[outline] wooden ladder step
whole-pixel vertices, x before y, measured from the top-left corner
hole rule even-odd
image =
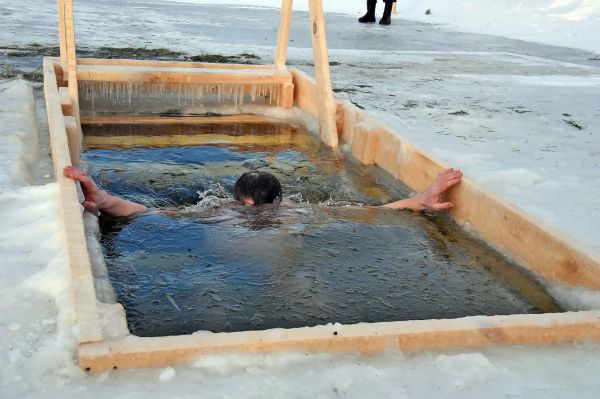
[[[237,114],[235,115],[205,116],[177,116],[173,117],[161,116],[100,116],[96,115],[90,116],[82,116],[81,123],[85,125],[109,125],[132,124],[155,124],[159,125],[168,124],[216,125],[245,124],[277,124],[282,122],[276,119],[261,115],[249,114]]]
[[[76,118],[72,116],[64,116],[64,120],[66,132],[68,140],[69,151],[71,159],[71,164],[75,165],[79,162],[81,145],[81,138],[79,134],[79,131]]]
[[[61,87],[58,89],[59,93],[60,104],[62,109],[63,115],[72,115],[72,100],[70,96],[68,87]]]

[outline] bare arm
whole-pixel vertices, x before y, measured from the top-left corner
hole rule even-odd
[[[127,217],[146,210],[147,208],[143,205],[128,201],[109,194],[99,189],[95,182],[83,171],[73,166],[68,166],[63,169],[64,176],[80,182],[85,198],[82,204],[85,210],[94,213],[98,211],[110,216],[121,217]]]
[[[450,209],[454,207],[453,202],[442,202],[442,196],[445,191],[459,183],[462,177],[462,171],[451,168],[442,172],[427,189],[414,195],[414,196],[387,204],[381,206],[382,208],[397,209],[407,209],[415,211],[421,211],[425,210],[432,211],[441,211]]]

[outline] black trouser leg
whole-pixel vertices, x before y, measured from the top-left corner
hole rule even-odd
[[[379,24],[386,25],[390,25],[391,23],[391,15],[393,4],[396,1],[389,0],[385,0],[385,7],[383,15],[380,21],[379,20]]]
[[[358,22],[363,23],[373,23],[376,21],[375,14],[376,4],[377,0],[367,0],[367,11],[365,15],[358,19]]]

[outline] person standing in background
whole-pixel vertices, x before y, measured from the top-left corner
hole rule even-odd
[[[374,23],[376,20],[375,16],[375,12],[377,0],[367,0],[367,11],[365,15],[358,19],[358,22],[363,23]],[[383,15],[378,24],[385,25],[391,25],[391,16],[393,4],[397,0],[383,0],[385,7]]]

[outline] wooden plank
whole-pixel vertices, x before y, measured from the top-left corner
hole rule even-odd
[[[293,77],[294,91],[294,104],[314,118],[319,118],[319,108],[317,90],[315,81],[305,73],[295,68],[290,68]]]
[[[468,204],[468,206],[458,207],[450,214],[460,225],[466,225],[502,253],[509,253],[519,264],[524,265],[546,279],[555,282],[600,290],[600,261],[578,246],[571,237],[564,236],[543,222],[528,215],[516,206],[496,200],[493,194],[483,189],[471,181],[466,181],[460,189],[450,195],[449,199],[454,202]]]
[[[273,69],[273,65],[236,64],[214,63],[189,62],[181,61],[144,60],[117,59],[77,58],[77,65],[93,65],[116,66],[127,66],[150,67],[163,68],[167,67],[176,68],[204,68],[227,69]]]
[[[283,84],[282,87],[281,95],[280,100],[280,106],[286,108],[292,108],[294,104],[294,94],[295,88],[293,82],[288,82],[290,83]]]
[[[74,24],[73,5],[72,0],[65,0],[65,18],[66,34],[67,64],[68,70],[68,82],[69,92],[74,112],[76,119],[79,112],[78,101],[77,68],[76,65],[76,52],[75,41]]]
[[[352,143],[351,152],[352,156],[358,160],[363,164],[368,165],[372,165],[375,161],[375,156],[380,144],[379,140],[382,132],[382,128],[376,124],[363,121],[356,123],[358,118],[357,119],[355,114],[354,129],[352,133]],[[352,112],[346,112],[349,114]]]
[[[72,116],[73,114],[72,103],[69,91],[67,87],[59,87],[59,94],[60,102],[63,113],[63,115],[68,116],[66,115]]]
[[[75,165],[79,163],[80,159],[81,147],[81,140],[82,136],[79,134],[75,117],[71,116],[65,116],[64,120],[67,136],[71,163]]]
[[[306,146],[311,142],[303,135],[292,134],[291,127],[287,133],[281,132],[275,135],[249,135],[235,136],[223,134],[170,135],[142,136],[134,136],[130,135],[120,136],[84,136],[84,143],[87,148],[112,148],[121,146],[132,147],[130,146],[141,147],[178,146],[215,145],[222,144],[243,146],[244,145],[269,146],[295,145],[301,148]]]
[[[273,84],[273,85],[290,83],[292,79],[291,74],[285,71],[279,71],[273,68],[269,69],[230,69],[208,68],[159,68],[132,66],[88,65],[81,65],[77,71],[77,78],[81,81],[131,82],[142,82],[162,84],[175,83],[228,84],[234,85],[240,84]]]
[[[60,53],[60,59],[62,63],[66,65],[67,61],[66,35],[65,16],[65,4],[64,0],[57,0],[57,8],[59,19],[59,31]]]
[[[293,0],[282,0],[280,20],[274,64],[277,69],[284,70],[286,66],[287,53],[292,12]]]
[[[65,15],[66,37],[68,72],[68,89],[71,100],[71,115],[75,118],[76,122],[78,137],[76,142],[81,142],[82,134],[80,120],[80,114],[77,77],[76,52],[73,7],[73,0],[65,0]]]
[[[338,125],[338,134],[342,141],[347,143],[351,142],[357,129],[363,127],[361,123],[359,123],[361,116],[361,110],[353,105],[347,100],[338,100],[338,116],[342,121]],[[363,162],[364,164],[368,164],[367,162]]]
[[[55,75],[57,79],[57,83],[60,89],[64,87],[67,87],[66,80],[67,77],[65,71],[66,67],[66,63],[62,64],[59,58],[51,57],[45,57],[43,58],[48,59],[48,62],[53,63],[55,72]],[[67,91],[68,93],[68,88]]]
[[[261,115],[251,114],[240,114],[236,115],[206,116],[159,117],[149,116],[87,116],[82,118],[82,125],[103,124],[195,124],[193,125],[202,124],[253,124],[276,123],[281,123],[281,121],[276,119]]]
[[[43,64],[44,80],[44,88],[54,168],[60,194],[60,209],[67,249],[69,269],[71,276],[71,289],[74,301],[74,311],[75,323],[78,327],[77,339],[79,343],[102,341],[101,325],[97,306],[90,260],[85,239],[81,204],[80,206],[76,183],[62,176],[63,167],[71,164],[71,160],[65,124],[61,108],[59,95],[53,63],[45,58]]]
[[[228,352],[268,352],[278,350],[287,350],[317,352],[350,352],[371,353],[394,349],[404,352],[402,353],[438,349],[479,347],[492,345],[555,344],[600,340],[600,311],[552,314],[494,316],[478,316],[447,320],[432,320],[321,326],[287,329],[147,338],[131,336],[116,340],[80,345],[79,350],[79,366],[94,373],[116,368],[157,367],[187,362],[206,354]]]
[[[319,118],[319,104],[317,90],[315,80],[303,72],[294,68],[290,68],[293,77],[294,91],[294,104],[310,115],[316,118]],[[335,104],[335,124],[338,137],[345,130],[344,126],[345,108],[340,105],[344,102],[338,100]]]
[[[336,126],[336,106],[333,95],[331,83],[325,27],[322,4],[322,0],[309,0],[309,8],[311,27],[311,35],[313,48],[316,80],[317,92],[317,98],[319,109],[320,134],[322,142],[331,147],[338,147],[338,138]]]

